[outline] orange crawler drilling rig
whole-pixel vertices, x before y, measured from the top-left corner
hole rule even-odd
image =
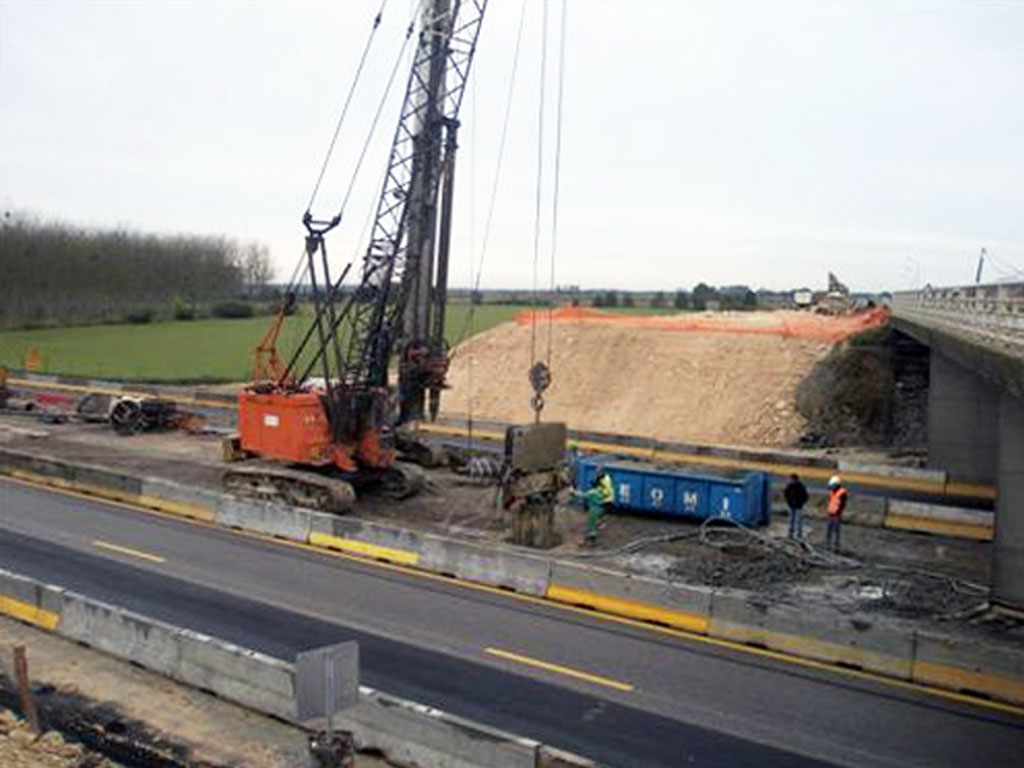
[[[394,497],[409,496],[423,486],[420,467],[398,460],[398,456],[423,463],[434,454],[428,445],[402,441],[401,425],[424,418],[429,393],[429,415],[436,416],[449,361],[443,335],[458,115],[487,0],[429,0],[424,7],[422,25],[368,247],[362,261],[360,282],[343,289],[349,268],[332,277],[324,236],[341,222],[341,213],[328,220],[315,220],[307,209],[303,220],[306,230],[304,266],[314,313],[308,330],[286,365],[276,354],[275,340],[293,297],[291,292],[256,353],[256,379],[239,395],[239,448],[241,456],[258,460],[236,464],[225,473],[224,484],[229,492],[341,513],[352,507],[357,489],[373,485]],[[394,355],[398,357],[398,394],[389,386],[388,370]]]

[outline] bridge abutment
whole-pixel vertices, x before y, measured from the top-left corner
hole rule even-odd
[[[933,349],[929,361],[928,420],[928,438],[929,466],[944,470],[957,479],[985,482],[996,481],[999,450],[1000,392],[998,387],[969,370],[945,357]]]
[[[995,602],[1024,610],[1024,401],[1004,391],[1000,397],[998,420],[998,464],[993,585],[993,598]]]

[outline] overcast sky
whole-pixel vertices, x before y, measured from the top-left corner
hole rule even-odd
[[[672,290],[697,283],[824,287],[828,269],[859,290],[971,282],[982,245],[998,260],[985,277],[1006,277],[1024,258],[1024,2],[697,3],[680,0],[569,0],[556,281],[591,287]],[[123,226],[147,231],[216,234],[266,243],[283,280],[301,251],[303,213],[380,0],[327,2],[0,0],[0,201],[3,207],[92,226]],[[462,118],[451,283],[469,285],[471,262],[479,261],[523,0],[490,0]],[[532,285],[543,0],[526,0],[524,31],[506,151],[481,280],[484,288]],[[389,0],[314,214],[329,216],[337,210],[413,9],[412,0]],[[378,191],[406,75],[405,62],[339,231],[328,242],[339,263],[361,252],[360,236]],[[560,0],[550,0],[540,283],[548,285]]]

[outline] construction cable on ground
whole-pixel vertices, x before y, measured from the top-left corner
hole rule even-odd
[[[854,569],[862,567],[862,563],[856,559],[820,550],[802,540],[777,537],[762,533],[729,518],[707,518],[696,529],[636,539],[614,550],[599,550],[578,553],[579,557],[591,558],[630,554],[650,546],[698,537],[701,544],[719,549],[748,543],[752,540],[764,550],[794,559],[815,567],[838,569]]]
[[[835,553],[817,549],[802,539],[793,539],[786,537],[777,537],[758,531],[730,518],[709,518],[702,523],[699,530],[701,544],[722,549],[726,547],[747,543],[752,539],[765,550],[782,554],[816,567],[840,569],[854,569],[862,566],[861,561]],[[711,527],[711,523],[722,523],[733,526],[729,528],[717,526]]]

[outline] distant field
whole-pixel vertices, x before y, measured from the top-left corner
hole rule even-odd
[[[0,332],[0,363],[10,368],[22,368],[29,348],[37,349],[42,361],[40,372],[88,377],[161,382],[207,382],[238,381],[248,379],[251,354],[269,325],[271,318],[265,316],[251,319],[178,321],[138,325],[110,325]],[[469,304],[449,305],[445,334],[452,346],[470,335],[513,319],[520,307],[504,305],[478,305],[471,317]],[[289,318],[277,348],[285,356],[296,346],[309,317]]]

